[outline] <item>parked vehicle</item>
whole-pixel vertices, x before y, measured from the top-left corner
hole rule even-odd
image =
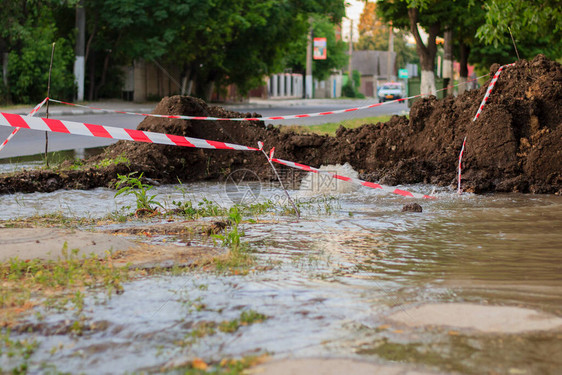
[[[393,100],[400,99],[405,97],[405,92],[404,85],[399,82],[388,82],[380,86],[378,92],[378,96],[379,102],[384,102],[388,100]]]

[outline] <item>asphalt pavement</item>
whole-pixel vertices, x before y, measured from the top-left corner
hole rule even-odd
[[[140,113],[151,113],[158,103],[138,103],[116,100],[84,103],[85,106],[105,109],[110,111],[102,111],[91,108],[78,107],[51,103],[49,107],[49,117],[65,120],[108,126],[135,129],[145,117],[138,115],[129,115],[112,112],[116,111]],[[243,103],[215,104],[228,109],[244,113],[258,113],[265,117],[312,113],[360,107],[376,103],[376,99],[279,99],[275,100],[255,99]],[[408,106],[404,103],[396,103],[388,102],[383,105],[368,109],[337,115],[268,122],[279,125],[311,125],[329,122],[336,122],[355,117],[367,117],[394,114],[404,114],[408,112]],[[0,159],[11,158],[20,156],[42,154],[45,148],[45,132],[23,129],[0,151]],[[106,146],[116,142],[115,140],[48,132],[49,151],[74,150],[81,150],[96,147]],[[0,112],[14,113],[26,115],[34,108],[30,106],[0,107]],[[0,142],[7,138],[14,128],[0,126]],[[44,117],[46,106],[43,107],[36,116]]]

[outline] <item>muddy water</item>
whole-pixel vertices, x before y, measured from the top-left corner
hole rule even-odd
[[[103,295],[88,297],[85,318],[92,329],[75,336],[43,332],[28,334],[41,344],[31,359],[33,371],[41,372],[47,369],[94,374],[157,371],[166,365],[178,365],[197,356],[211,363],[225,358],[268,353],[275,357],[331,356],[360,358],[381,363],[398,362],[426,365],[429,370],[475,374],[494,372],[520,374],[561,373],[562,331],[513,335],[491,334],[447,328],[407,329],[393,325],[385,318],[391,313],[420,302],[469,302],[529,307],[562,317],[562,197],[518,195],[462,196],[446,191],[437,192],[438,200],[421,202],[424,213],[401,213],[401,207],[410,200],[365,189],[331,199],[309,198],[292,191],[293,196],[310,202],[302,205],[303,219],[298,222],[279,213],[261,215],[255,223],[244,224],[245,238],[262,265],[269,269],[238,277],[200,272],[174,276],[155,276],[125,284],[125,292],[106,301]],[[1,219],[57,212],[67,215],[98,217],[135,202],[122,197],[113,198],[114,192],[104,189],[85,192],[71,191],[1,197]],[[221,184],[192,184],[180,189],[167,185],[156,189],[160,201],[170,205],[173,200],[190,199],[196,202],[204,197],[225,205],[231,204]],[[192,334],[201,324],[235,319],[250,309],[270,317],[264,322],[242,327],[233,333],[218,333],[195,339]],[[46,326],[59,327],[76,319],[71,313],[49,314],[45,318]],[[273,187],[261,190],[261,198],[280,199],[282,193]],[[432,191],[432,186],[410,186],[406,188],[426,193]]]

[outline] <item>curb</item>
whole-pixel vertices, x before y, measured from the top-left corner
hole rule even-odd
[[[104,114],[114,114],[116,113],[98,110],[86,109],[66,109],[64,110],[50,110],[48,115],[59,116],[74,116],[81,115],[96,114],[100,115]],[[122,111],[129,112],[135,112],[150,113],[155,108],[137,108],[133,109],[126,109]],[[7,112],[19,115],[28,115],[30,111],[22,110],[12,112],[10,111]],[[41,114],[45,114],[44,110]]]

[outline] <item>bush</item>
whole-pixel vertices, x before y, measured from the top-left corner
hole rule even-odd
[[[53,40],[56,44],[51,79],[51,97],[67,100],[72,100],[75,93],[74,74],[73,76],[74,52],[70,41],[62,38],[55,40],[56,27],[49,17],[45,17],[43,23],[34,27],[28,26],[22,34],[21,39],[21,49],[9,53],[8,68],[9,86],[12,102],[17,103],[34,104],[45,98],[47,93],[48,75]]]
[[[354,87],[352,84],[352,80],[349,79],[346,84],[342,87],[342,94],[344,97],[355,98],[366,98],[363,94],[358,91],[358,89],[360,86],[360,74],[357,70],[353,70],[352,78],[355,85]]]

